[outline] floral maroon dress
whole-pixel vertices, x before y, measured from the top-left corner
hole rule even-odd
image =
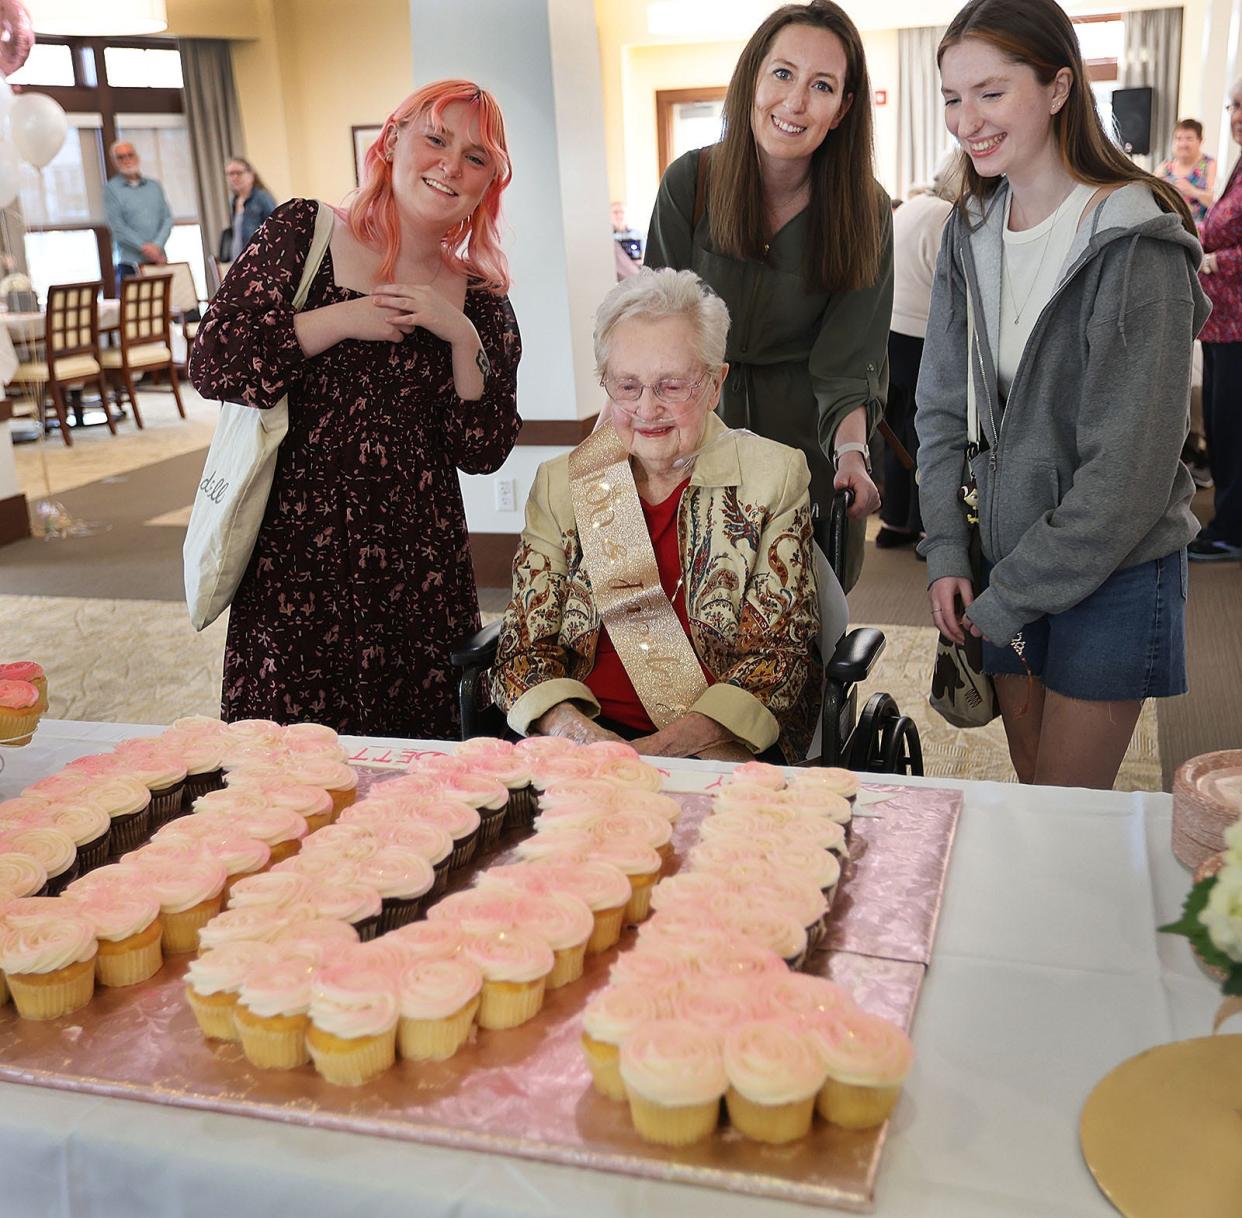
[[[398,344],[347,340],[308,360],[295,337],[291,305],[313,234],[317,205],[297,198],[276,209],[232,268],[202,323],[189,360],[191,380],[203,396],[267,409],[289,394],[289,427],[258,541],[232,606],[224,668],[222,715],[227,720],[253,717],[325,723],[342,732],[403,737],[453,738],[457,719],[449,648],[480,625],[458,470],[483,474],[501,466],[517,438],[516,375],[522,344],[509,299],[472,288],[463,309],[478,331],[492,368],[480,401],[462,401],[455,392],[448,344],[419,328]],[[329,252],[313,282],[305,308],[312,309],[352,299],[359,294],[335,284]]]

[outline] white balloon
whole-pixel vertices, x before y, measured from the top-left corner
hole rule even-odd
[[[21,178],[21,162],[17,152],[9,140],[0,140],[0,208],[5,208],[12,204],[19,194]]]
[[[7,117],[16,98],[5,77],[0,73],[0,124]]]
[[[48,95],[35,92],[23,92],[15,98],[10,113],[10,126],[12,142],[25,160],[37,168],[42,168],[52,161],[64,144],[68,126],[66,115],[62,107]]]

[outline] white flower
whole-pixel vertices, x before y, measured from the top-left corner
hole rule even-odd
[[[1223,833],[1226,846],[1225,859],[1227,865],[1242,866],[1242,818]]]
[[[0,292],[5,293],[30,291],[32,285],[28,276],[19,272],[15,272],[4,277],[0,282]]]
[[[1207,929],[1213,945],[1234,961],[1242,963],[1242,865],[1229,864],[1219,872],[1210,891],[1206,907],[1200,915],[1199,920]]]

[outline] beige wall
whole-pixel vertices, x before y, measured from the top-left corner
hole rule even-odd
[[[254,38],[259,36],[258,0],[166,0],[169,35],[190,38]]]
[[[249,158],[257,165],[278,198],[298,195],[338,201],[355,185],[350,127],[379,124],[413,88],[409,0],[368,0],[346,5],[337,0],[251,0],[255,37],[234,43],[233,63]]]

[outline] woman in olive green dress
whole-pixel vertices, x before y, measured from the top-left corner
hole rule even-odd
[[[726,422],[803,450],[811,467],[811,500],[826,513],[835,487],[854,490],[851,566],[845,587],[852,585],[861,566],[863,517],[879,508],[879,494],[871,479],[867,439],[879,417],[887,389],[887,345],[892,299],[891,201],[874,179],[870,88],[860,34],[843,11],[828,0],[808,4],[789,4],[775,11],[756,31],[741,54],[724,102],[724,134],[720,144],[679,157],[664,174],[648,232],[645,265],[692,269],[725,300],[732,319],[727,354],[730,370],[718,409]]]

